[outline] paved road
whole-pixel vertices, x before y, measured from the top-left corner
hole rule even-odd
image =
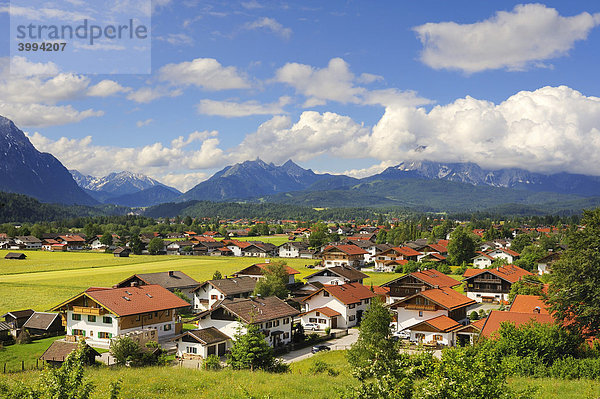
[[[345,336],[320,343],[329,347],[333,350],[342,350],[347,349],[357,340],[358,336],[358,329],[349,329],[349,334]],[[312,346],[300,349],[281,355],[280,358],[286,363],[290,363],[299,361],[308,358],[312,356],[311,350]]]

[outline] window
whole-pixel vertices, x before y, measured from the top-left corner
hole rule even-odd
[[[141,320],[141,319],[140,315],[136,315],[136,319],[134,320],[139,321]]]
[[[322,324],[326,324],[326,319],[318,319],[318,322]]]
[[[165,324],[163,330],[166,331],[170,331],[172,326],[170,325],[172,324]]]
[[[320,312],[314,312],[317,314],[315,314],[317,317],[320,316]]]
[[[351,304],[347,307],[350,309],[356,308],[355,307],[356,305],[355,304]]]
[[[289,318],[287,318],[283,320],[283,324],[289,324]]]
[[[289,332],[288,334],[287,332],[283,334],[283,339],[288,339],[289,337]]]
[[[96,322],[96,316],[92,315],[88,315],[87,318],[88,322]]]
[[[326,297],[329,297],[330,295],[327,291],[323,291],[323,295]]]
[[[104,316],[103,319],[103,323],[108,324],[112,324],[112,318],[108,316]]]
[[[273,327],[275,327],[279,326],[280,323],[279,320],[277,320],[273,322]]]
[[[158,317],[158,312],[154,312],[154,316],[157,317]]]
[[[423,311],[419,311],[419,317],[423,317]]]
[[[166,310],[165,312],[165,316],[168,316],[166,317],[170,316],[170,310]]]
[[[75,336],[85,336],[85,331],[80,329],[72,329],[71,333]]]
[[[317,319],[315,318],[309,318],[309,322],[312,323],[316,323],[317,321]]]
[[[443,336],[438,334],[437,334],[433,336],[433,340],[437,341],[441,341],[443,340]]]
[[[218,299],[218,295],[211,295],[211,300],[217,300]]]
[[[112,334],[107,332],[99,332],[98,334],[98,338],[103,339],[108,339],[112,337]]]
[[[198,348],[189,346],[186,348],[186,352],[189,354],[197,354],[197,349]]]
[[[350,315],[349,317],[349,321],[354,321],[356,317],[355,315]]]
[[[92,337],[93,337],[93,331],[90,331],[89,336]]]
[[[365,305],[366,304],[369,304],[370,302],[370,298],[368,298],[364,300]]]
[[[81,315],[79,314],[74,314],[73,312],[72,316],[72,320],[78,321],[81,320]]]
[[[147,319],[150,320],[152,319],[152,313],[151,312],[147,314]]]

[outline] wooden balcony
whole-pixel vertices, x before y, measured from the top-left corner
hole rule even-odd
[[[476,283],[480,283],[497,284],[501,284],[502,280],[498,278],[491,278],[493,279],[487,278],[475,278],[473,281]]]
[[[412,304],[408,304],[404,306],[404,309],[409,310],[429,311],[435,311],[436,309],[436,305],[422,305]]]
[[[84,307],[82,306],[73,306],[73,307],[72,311],[77,314],[91,315],[98,316],[102,315],[108,312],[103,308]]]

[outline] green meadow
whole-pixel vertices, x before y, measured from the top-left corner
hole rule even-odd
[[[291,365],[291,372],[283,374],[273,374],[257,371],[236,371],[228,369],[217,371],[207,371],[174,367],[122,368],[111,368],[105,367],[89,368],[86,375],[96,386],[92,398],[107,398],[109,393],[109,382],[121,379],[123,383],[120,397],[129,398],[170,398],[191,395],[205,399],[278,398],[299,398],[303,397],[316,398],[332,398],[339,397],[339,390],[358,384],[356,380],[352,378],[344,351],[333,351],[314,355],[309,358]],[[509,384],[516,388],[537,387],[536,399],[565,399],[596,398],[600,396],[600,382],[587,380],[576,380],[570,381],[550,379],[532,379],[521,378],[509,380]],[[7,383],[34,383],[41,376],[39,371],[3,375]],[[326,363],[336,372],[333,376],[326,373],[312,373],[311,368],[317,359]]]
[[[264,262],[264,258],[173,256],[132,255],[128,258],[116,258],[111,254],[87,252],[65,252],[25,251],[27,260],[5,260],[4,256],[8,251],[2,250],[0,254],[0,314],[13,310],[28,308],[40,311],[44,311],[92,286],[111,286],[136,273],[144,273],[179,270],[202,282],[212,277],[214,271],[219,270],[224,277],[255,263]],[[316,271],[305,266],[313,264],[315,260],[305,259],[283,259],[287,264],[300,272],[295,278],[300,279]],[[364,284],[378,285],[400,276],[392,273],[367,273],[371,276]]]

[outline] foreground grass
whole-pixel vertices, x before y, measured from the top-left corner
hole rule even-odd
[[[291,364],[291,373],[281,374],[272,374],[261,372],[223,370],[214,372],[174,367],[156,367],[135,369],[98,367],[88,369],[86,376],[97,386],[92,398],[103,398],[108,397],[109,382],[120,379],[124,382],[120,397],[129,398],[170,398],[190,395],[210,399],[265,398],[297,398],[301,397],[320,398],[335,398],[339,396],[339,390],[358,384],[351,375],[344,351],[333,351],[318,354],[302,361]],[[600,382],[585,380],[568,381],[549,379],[514,378],[508,381],[511,387],[518,388],[532,386],[538,389],[535,397],[541,399],[592,399],[600,396]],[[23,382],[30,384],[35,382],[39,377],[39,371],[4,375],[6,382],[16,383]],[[325,362],[338,374],[332,376],[327,373],[315,374],[310,371],[316,359]]]

